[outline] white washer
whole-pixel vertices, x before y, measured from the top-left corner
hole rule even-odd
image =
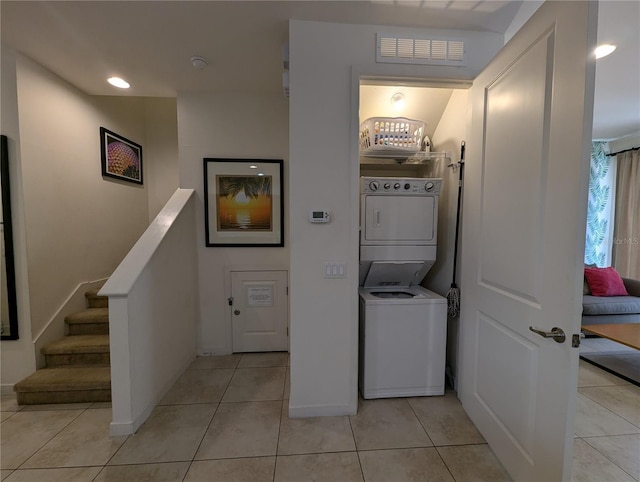
[[[444,395],[447,312],[447,299],[418,285],[401,288],[359,288],[360,309],[359,386],[361,394],[365,399],[378,398]]]

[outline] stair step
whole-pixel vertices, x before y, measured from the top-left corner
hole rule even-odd
[[[45,368],[38,370],[28,377],[14,385],[14,390],[17,394],[17,404],[41,404],[64,403],[95,402],[111,401],[110,367],[91,366],[93,367]]]
[[[75,365],[110,365],[110,356],[109,335],[76,335],[74,336],[69,336],[51,343],[42,348],[41,352],[45,357],[47,367],[53,367]]]
[[[85,296],[89,308],[104,308],[108,307],[108,297],[103,296],[99,296],[98,293],[100,289],[98,288],[85,292]]]
[[[109,315],[108,308],[91,308],[69,315],[64,319],[68,327],[68,335],[108,334],[109,330]]]

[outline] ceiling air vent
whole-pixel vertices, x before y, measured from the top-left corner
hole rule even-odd
[[[449,65],[466,66],[465,58],[464,41],[455,39],[431,39],[414,36],[409,37],[377,33],[377,41],[376,62],[381,63],[430,64],[435,65]]]

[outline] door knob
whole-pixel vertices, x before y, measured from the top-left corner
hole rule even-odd
[[[236,309],[235,311],[234,309],[234,315],[238,315],[240,314],[240,310]]]
[[[553,327],[551,331],[549,332],[535,328],[530,325],[529,330],[545,338],[552,338],[558,343],[563,343],[566,339],[565,332],[561,328],[557,327]]]

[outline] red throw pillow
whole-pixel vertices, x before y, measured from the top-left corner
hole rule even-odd
[[[612,267],[608,267],[606,268],[585,268],[585,277],[589,286],[592,296],[627,296],[628,293],[621,278],[616,270]]]

